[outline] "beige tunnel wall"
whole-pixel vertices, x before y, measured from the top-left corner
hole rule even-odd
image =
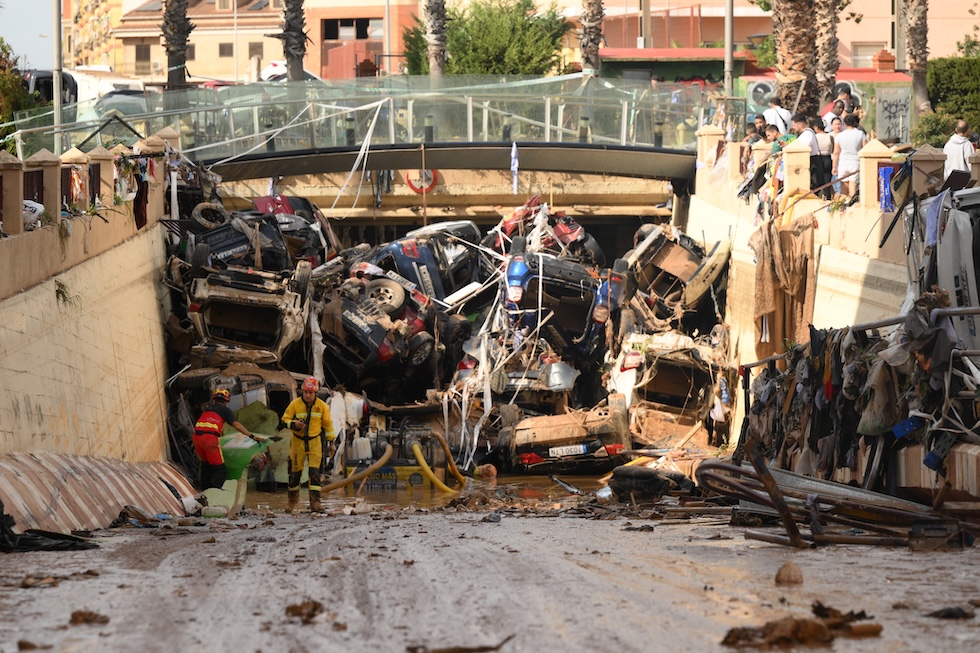
[[[162,389],[166,373],[164,343],[161,274],[165,261],[165,229],[158,225],[105,252],[0,303],[0,453],[43,451],[108,456],[136,462],[166,459],[166,404]]]

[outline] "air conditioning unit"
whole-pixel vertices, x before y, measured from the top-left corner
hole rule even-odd
[[[767,80],[748,83],[746,94],[747,105],[746,109],[747,113],[762,114],[769,106],[768,101],[770,97],[776,93],[776,82]]]

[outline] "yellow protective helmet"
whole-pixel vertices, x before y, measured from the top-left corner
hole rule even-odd
[[[212,395],[212,399],[218,399],[222,400],[226,402],[230,401],[230,393],[228,389],[224,388],[217,388]]]

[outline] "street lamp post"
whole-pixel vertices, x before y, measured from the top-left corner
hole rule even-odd
[[[54,127],[54,154],[60,157],[62,148],[62,136],[60,130],[62,123],[62,51],[61,4],[60,0],[53,0],[53,56],[54,60],[52,73],[54,113],[53,123]]]

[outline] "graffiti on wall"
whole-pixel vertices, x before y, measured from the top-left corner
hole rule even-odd
[[[887,88],[878,87],[877,91],[876,112],[876,135],[881,140],[894,139],[898,142],[907,143],[909,139],[909,131],[912,117],[911,110],[912,95],[911,88]]]

